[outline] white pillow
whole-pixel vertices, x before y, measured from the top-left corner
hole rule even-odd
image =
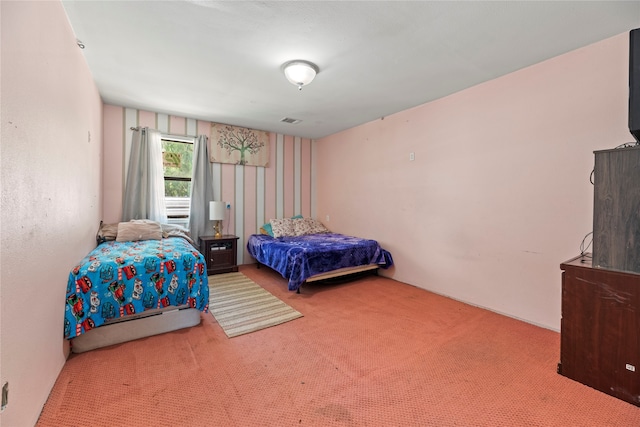
[[[128,222],[122,222],[118,224],[118,230],[116,238],[116,241],[120,242],[146,240],[162,240],[162,228],[159,222],[144,219],[146,220],[132,220]]]

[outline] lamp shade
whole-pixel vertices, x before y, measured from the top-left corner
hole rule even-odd
[[[225,201],[210,201],[210,205],[209,220],[224,220],[225,216]]]
[[[312,82],[319,70],[317,66],[310,62],[302,60],[294,60],[284,64],[283,68],[285,76],[289,81],[300,89],[304,86]]]

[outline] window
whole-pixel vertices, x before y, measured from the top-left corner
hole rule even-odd
[[[163,163],[165,190],[165,200],[167,212],[168,223],[181,225],[185,227],[189,226],[190,200],[193,158],[194,138],[168,135],[162,135]]]

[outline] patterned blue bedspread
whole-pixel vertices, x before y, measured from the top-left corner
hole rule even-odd
[[[261,263],[279,272],[283,277],[288,279],[288,289],[294,291],[298,289],[306,279],[314,275],[342,268],[372,264],[377,264],[384,269],[393,265],[393,261],[390,253],[380,247],[377,241],[348,236],[340,234],[330,233],[328,234],[311,234],[302,236],[274,238],[268,235],[260,234],[251,235],[247,243],[248,252]]]
[[[185,239],[178,237],[172,237],[159,240],[124,242],[109,241],[101,244],[89,253],[69,274],[66,297],[64,329],[64,337],[68,339],[78,336],[91,329],[102,325],[107,320],[143,312],[147,310],[187,304],[204,312],[208,311],[209,292],[205,261],[204,257]]]

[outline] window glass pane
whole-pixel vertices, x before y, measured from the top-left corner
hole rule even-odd
[[[162,139],[163,151],[163,157],[164,177],[172,177],[191,178],[192,172],[193,144]],[[187,191],[187,198],[189,194]]]
[[[169,178],[165,178],[165,197],[171,197],[190,198],[191,181],[181,181],[173,180]]]

